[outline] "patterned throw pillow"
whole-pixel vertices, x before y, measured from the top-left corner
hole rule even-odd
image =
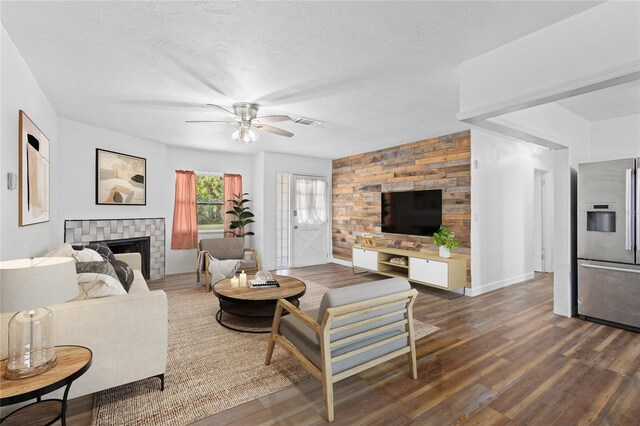
[[[125,262],[120,260],[115,260],[111,262],[111,264],[115,271],[120,282],[126,291],[128,292],[131,285],[134,279],[133,269]]]
[[[95,251],[106,261],[112,262],[116,260],[113,253],[106,243],[102,242],[97,243],[93,243],[87,244],[84,247]]]
[[[71,244],[67,243],[64,243],[59,245],[45,254],[44,257],[73,257],[74,253],[74,249],[73,249]]]
[[[72,256],[76,261],[77,263],[96,262],[100,262],[104,259],[95,251],[91,249],[85,248],[81,250],[74,250]]]
[[[127,294],[127,293],[118,279],[117,275],[112,265],[106,261],[94,262],[76,262],[76,269],[80,293],[74,300],[81,300]]]

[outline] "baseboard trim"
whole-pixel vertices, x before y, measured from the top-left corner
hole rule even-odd
[[[502,288],[512,285],[517,284],[530,279],[534,279],[534,272],[531,272],[508,278],[503,280],[497,281],[477,287],[467,288],[466,291],[466,295],[473,297],[493,291]]]
[[[351,267],[352,267],[352,262],[341,259],[340,259],[333,257],[330,260],[331,263],[333,263],[344,266]]]

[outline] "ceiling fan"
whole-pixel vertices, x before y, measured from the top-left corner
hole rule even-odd
[[[233,104],[233,112],[232,112],[218,105],[210,104],[206,105],[220,110],[232,118],[231,120],[203,121],[187,121],[187,123],[194,123],[203,124],[214,123],[235,124],[236,130],[232,133],[231,138],[234,141],[240,141],[247,144],[258,140],[258,133],[256,129],[291,138],[294,134],[283,129],[271,126],[263,123],[272,123],[292,120],[288,115],[270,115],[258,117],[257,114],[260,106],[255,103],[241,102]]]

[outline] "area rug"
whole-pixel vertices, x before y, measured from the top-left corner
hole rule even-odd
[[[93,424],[97,426],[134,425],[184,425],[238,405],[293,386],[312,376],[277,345],[270,367],[263,364],[269,335],[240,333],[223,328],[216,322],[214,317],[219,308],[217,298],[201,289],[193,288],[186,290],[168,291],[168,361],[166,373],[165,390],[160,392],[158,379],[146,379],[97,393],[94,408]],[[307,292],[300,300],[302,310],[317,307],[327,288],[306,279]],[[438,330],[435,326],[414,320],[416,338],[423,337]]]

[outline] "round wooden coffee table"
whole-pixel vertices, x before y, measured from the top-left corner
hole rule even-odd
[[[257,333],[268,333],[271,329],[257,330],[243,329],[223,323],[223,312],[242,317],[266,318],[273,317],[278,299],[285,299],[299,307],[299,298],[305,294],[306,290],[305,283],[295,278],[277,275],[273,275],[274,279],[278,281],[281,287],[269,288],[231,287],[230,277],[217,282],[213,287],[213,293],[219,299],[220,308],[216,315],[217,322],[224,327],[238,332]],[[255,275],[247,275],[247,286],[250,280],[254,279]]]

